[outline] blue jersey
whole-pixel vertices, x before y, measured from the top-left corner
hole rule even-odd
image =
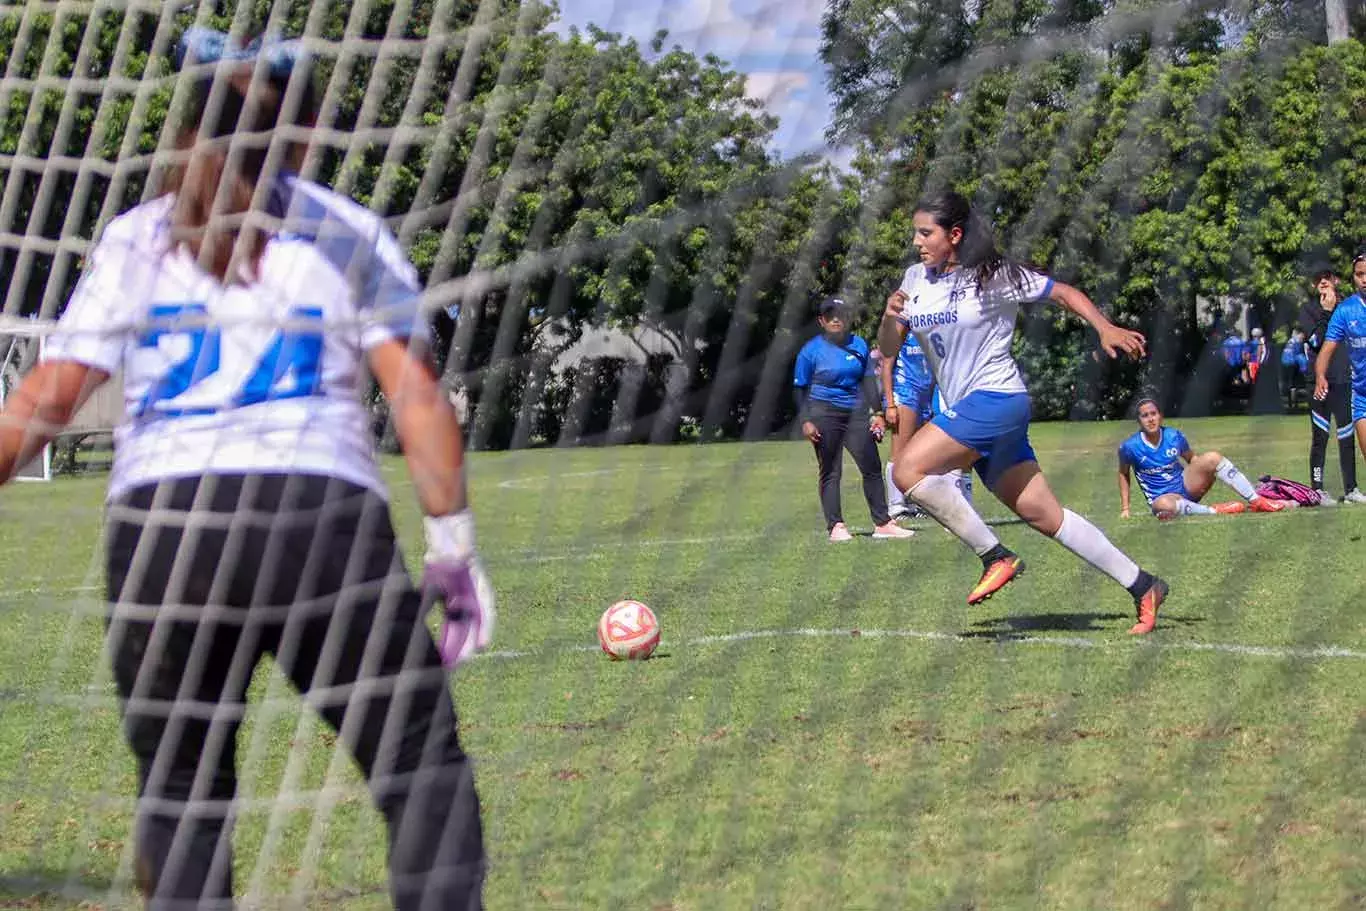
[[[822,334],[807,342],[799,352],[794,371],[793,385],[800,388],[810,387],[810,398],[815,401],[821,401],[845,410],[852,410],[860,404],[862,379],[873,372],[868,344],[860,337],[852,336],[841,346],[830,341]]]
[[[1298,340],[1292,337],[1284,345],[1281,355],[1281,364],[1284,366],[1295,366],[1303,355],[1303,350],[1304,344],[1302,340]]]
[[[1182,433],[1174,428],[1162,427],[1160,438],[1157,444],[1150,443],[1140,430],[1124,441],[1119,448],[1118,453],[1121,464],[1132,467],[1138,483],[1149,503],[1163,495],[1173,493],[1185,496],[1184,480],[1184,467],[1181,457],[1183,453],[1190,451],[1190,445]]]
[[[1231,366],[1238,366],[1242,364],[1245,350],[1243,340],[1235,336],[1228,336],[1221,344],[1221,349],[1227,364]]]
[[[909,332],[898,354],[894,372],[894,385],[909,390],[927,388],[933,385],[933,381],[928,363],[917,339]]]
[[[1333,310],[1325,335],[1325,340],[1337,342],[1347,349],[1352,373],[1352,387],[1357,396],[1366,395],[1366,304],[1359,294],[1353,294]]]

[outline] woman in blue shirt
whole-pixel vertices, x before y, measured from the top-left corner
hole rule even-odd
[[[847,541],[853,538],[842,517],[840,490],[842,470],[842,449],[847,447],[862,475],[863,490],[875,525],[873,538],[910,538],[914,533],[895,524],[889,516],[877,444],[886,428],[882,416],[875,412],[865,431],[861,420],[880,399],[867,341],[849,333],[853,309],[838,299],[829,299],[821,304],[817,319],[823,332],[806,343],[798,354],[793,374],[803,435],[812,443],[818,460],[820,499],[831,541]]]

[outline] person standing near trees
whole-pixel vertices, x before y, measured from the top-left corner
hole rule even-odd
[[[1353,262],[1353,281],[1358,291],[1334,308],[1321,337],[1321,345],[1315,365],[1316,378],[1314,396],[1315,403],[1328,401],[1333,395],[1332,373],[1335,360],[1344,354],[1348,360],[1350,420],[1346,427],[1349,435],[1354,427],[1358,443],[1366,455],[1366,299],[1366,249],[1358,252]],[[1366,502],[1360,491],[1353,488],[1346,497],[1347,501],[1357,503]],[[1340,446],[1344,434],[1339,429]],[[1352,442],[1347,435],[1347,446]]]
[[[847,447],[862,475],[863,489],[875,526],[873,538],[910,538],[914,532],[894,524],[888,509],[877,445],[886,427],[882,414],[874,413],[865,425],[863,418],[880,399],[867,341],[850,333],[853,309],[843,301],[835,297],[821,303],[817,317],[822,332],[807,342],[799,352],[794,370],[794,385],[803,434],[812,444],[818,461],[820,500],[831,542],[850,541],[853,537],[843,519],[841,503],[842,450]]]
[[[1336,505],[1338,501],[1324,491],[1324,470],[1330,432],[1335,422],[1345,503],[1366,503],[1366,496],[1357,488],[1352,413],[1352,366],[1348,351],[1337,346],[1330,347],[1331,357],[1323,363],[1323,371],[1318,370],[1320,356],[1326,345],[1328,325],[1339,303],[1338,275],[1329,268],[1314,275],[1314,287],[1317,297],[1303,305],[1296,324],[1306,337],[1310,358],[1316,368],[1316,378],[1321,377],[1326,384],[1321,391],[1316,387],[1310,402],[1311,431],[1310,470],[1311,487],[1320,493],[1323,505]],[[1360,269],[1366,269],[1366,253],[1359,253],[1353,264],[1354,274]]]

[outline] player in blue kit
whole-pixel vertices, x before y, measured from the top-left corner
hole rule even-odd
[[[1118,449],[1119,469],[1118,476],[1122,517],[1130,516],[1131,470],[1154,515],[1163,520],[1183,515],[1240,513],[1251,507],[1252,511],[1275,512],[1284,508],[1283,504],[1258,496],[1252,484],[1231,462],[1215,450],[1196,454],[1181,431],[1163,425],[1162,415],[1155,400],[1146,397],[1138,403],[1138,421],[1141,429],[1123,442]],[[1248,502],[1230,502],[1206,506],[1199,502],[1208,492],[1216,480],[1222,480]]]
[[[844,542],[854,539],[843,519],[840,491],[843,455],[842,450],[848,448],[862,476],[863,489],[874,524],[873,538],[879,539],[912,537],[914,532],[896,525],[888,511],[877,445],[885,428],[881,414],[868,412],[877,405],[877,385],[867,342],[849,331],[854,310],[839,298],[822,302],[817,315],[822,332],[803,345],[794,364],[793,383],[803,435],[811,442],[818,461],[819,494],[830,542]]]
[[[1353,281],[1358,291],[1335,308],[1328,323],[1324,342],[1315,364],[1316,381],[1314,397],[1318,400],[1323,401],[1329,394],[1328,374],[1333,356],[1339,345],[1347,349],[1351,367],[1351,416],[1359,447],[1366,456],[1366,303],[1362,296],[1366,291],[1366,250],[1361,250],[1353,260]]]
[[[906,503],[904,495],[896,486],[892,477],[895,461],[901,450],[921,427],[932,419],[935,384],[928,362],[914,334],[909,332],[895,360],[884,359],[882,381],[886,424],[892,432],[891,455],[885,470],[889,509],[892,517],[919,514],[918,507]],[[971,474],[955,469],[954,475],[970,503],[972,498]]]

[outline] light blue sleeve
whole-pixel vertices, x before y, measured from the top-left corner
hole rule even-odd
[[[1173,436],[1174,443],[1179,453],[1184,453],[1192,449],[1187,439],[1181,431],[1175,429]]]
[[[385,228],[381,227],[373,247],[361,292],[361,305],[366,316],[362,336],[362,345],[367,349],[391,338],[427,341],[431,335],[429,319],[421,304],[421,287],[417,271],[404,254],[395,237]]]

